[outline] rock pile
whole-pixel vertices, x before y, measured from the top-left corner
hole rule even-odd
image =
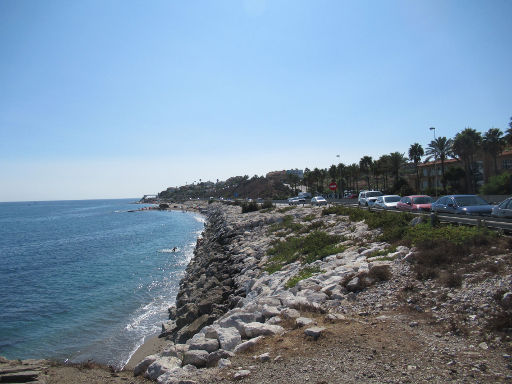
[[[250,349],[266,337],[286,333],[286,328],[282,324],[305,328],[305,335],[314,339],[320,338],[326,328],[316,327],[312,319],[301,316],[301,311],[327,313],[330,308],[339,307],[357,292],[379,281],[380,277],[391,275],[391,261],[371,261],[369,255],[385,248],[385,243],[371,242],[377,232],[369,230],[364,223],[352,223],[332,217],[321,217],[319,209],[294,209],[293,214],[298,219],[313,212],[316,216],[315,221],[321,224],[329,234],[340,236],[347,246],[343,252],[326,257],[311,264],[321,272],[289,289],[285,285],[288,280],[299,272],[302,266],[299,262],[286,265],[279,271],[270,274],[263,270],[268,260],[266,252],[279,233],[269,233],[269,224],[282,222],[285,214],[256,212],[249,214],[240,214],[239,207],[229,207],[212,204],[207,213],[207,224],[202,238],[198,240],[194,257],[187,269],[186,276],[181,283],[175,307],[169,309],[170,321],[163,325],[161,337],[165,337],[171,342],[165,352],[147,357],[135,367],[135,375],[143,374],[147,377],[160,383],[176,383],[193,377],[197,369],[216,366],[221,367],[230,366],[229,359],[236,353]],[[410,250],[400,246],[392,257],[404,257]],[[342,315],[330,314],[334,322]]]

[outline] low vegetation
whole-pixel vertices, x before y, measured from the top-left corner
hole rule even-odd
[[[298,274],[295,275],[288,280],[285,285],[286,288],[292,288],[296,286],[298,282],[309,278],[313,276],[314,274],[322,272],[322,271],[319,267],[315,267],[307,266],[300,270]]]
[[[381,211],[375,212],[355,208],[341,207],[333,207],[323,210],[323,215],[334,214],[348,216],[351,221],[365,221],[369,228],[374,229],[379,228],[382,233],[379,240],[389,242],[391,246],[382,251],[378,251],[367,256],[376,260],[393,260],[386,255],[395,251],[397,245],[405,245],[416,248],[413,263],[413,268],[419,281],[438,278],[444,286],[456,288],[462,286],[463,274],[463,266],[478,262],[487,264],[478,266],[487,270],[491,268],[498,269],[493,263],[486,263],[482,256],[489,251],[489,244],[498,245],[499,234],[484,228],[450,225],[438,225],[433,227],[429,224],[421,223],[414,226],[409,225],[414,215]],[[506,249],[508,245],[503,243],[502,248]]]
[[[293,236],[289,237],[284,240],[276,240],[267,252],[270,257],[266,270],[270,273],[280,270],[284,265],[299,261],[304,264],[308,264],[332,254],[342,252],[346,247],[336,245],[343,240],[340,236],[330,235],[322,231],[314,231],[304,236]]]
[[[282,220],[278,222],[273,224],[269,227],[268,232],[270,234],[280,231],[284,231],[283,235],[292,232],[301,230],[303,227],[303,225],[294,221],[294,217],[291,215],[287,215],[282,218]]]
[[[399,213],[395,213],[383,211],[375,211],[339,206],[323,209],[322,215],[334,214],[348,216],[352,222],[364,221],[370,229],[381,229],[382,233],[379,240],[391,243],[401,240],[409,226],[410,222],[415,216],[405,212]]]

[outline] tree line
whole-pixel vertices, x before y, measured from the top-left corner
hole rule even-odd
[[[383,155],[376,159],[366,155],[361,158],[359,162],[347,165],[342,163],[332,164],[329,168],[321,169],[317,168],[304,170],[304,177],[301,182],[295,175],[289,175],[289,183],[295,187],[300,183],[304,185],[313,193],[328,193],[327,185],[333,181],[337,182],[339,191],[349,190],[358,191],[360,188],[382,190],[388,193],[409,194],[421,192],[420,184],[423,177],[420,171],[420,165],[432,161],[440,166],[440,172],[441,192],[445,194],[449,192],[472,193],[478,193],[479,172],[477,160],[491,161],[491,171],[489,183],[500,182],[505,185],[502,193],[510,193],[512,188],[509,172],[500,175],[498,164],[498,157],[504,150],[512,145],[512,116],[508,124],[509,128],[504,133],[498,128],[491,128],[483,133],[471,128],[466,128],[458,133],[452,138],[438,137],[431,141],[425,148],[419,143],[411,144],[407,153],[394,152]],[[447,167],[446,162],[451,159],[456,159],[462,166]],[[410,185],[402,175],[406,173],[410,174],[414,180],[414,185]],[[499,193],[491,188],[487,189],[492,193]],[[426,192],[432,194],[432,190]]]

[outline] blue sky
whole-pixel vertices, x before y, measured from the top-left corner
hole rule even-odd
[[[426,146],[433,137],[429,127],[435,126],[437,135],[451,137],[467,126],[483,132],[494,126],[505,130],[512,113],[512,33],[510,27],[512,1],[342,1],[258,0],[234,1],[49,1],[1,0],[0,11],[0,201],[132,197],[193,181],[222,179],[236,175],[259,175],[278,169],[326,167],[340,159],[346,164],[396,151],[406,153],[414,141]]]

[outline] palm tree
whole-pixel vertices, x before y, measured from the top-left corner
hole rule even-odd
[[[344,197],[343,196],[344,188],[343,188],[345,184],[344,176],[346,176],[346,167],[343,163],[339,163],[337,167],[336,168],[336,174],[340,177],[338,186],[340,194],[340,198]]]
[[[377,161],[377,166],[379,170],[379,173],[383,175],[384,177],[383,189],[386,190],[388,189],[388,177],[390,170],[390,155],[382,155]]]
[[[325,179],[327,178],[328,174],[327,170],[325,169],[320,169],[320,189],[321,193],[323,193],[325,189]]]
[[[347,167],[348,169],[348,173],[350,177],[351,181],[351,189],[358,191],[359,191],[358,183],[360,170],[359,167],[358,163],[353,163]]]
[[[398,183],[399,175],[400,168],[406,163],[406,159],[404,155],[398,152],[394,152],[389,155],[389,161],[391,173],[394,175],[395,179],[395,183]]]
[[[509,124],[509,128],[507,129],[505,138],[507,142],[507,144],[512,145],[512,118],[511,116]]]
[[[321,178],[321,173],[320,169],[316,168],[312,171],[313,178],[316,184],[316,192],[318,193],[320,190],[319,185]]]
[[[494,164],[494,174],[497,175],[498,171],[497,163],[497,159],[498,155],[502,152],[504,148],[506,143],[503,137],[503,133],[500,129],[496,128],[490,128],[484,135],[482,141],[482,146],[483,150],[489,154],[493,158]]]
[[[474,163],[474,157],[481,147],[482,141],[481,133],[471,128],[466,128],[455,136],[452,147],[453,153],[457,156],[459,160],[463,162],[466,174],[466,191],[475,192],[476,190],[475,170]]]
[[[421,160],[421,157],[425,156],[424,155],[424,151],[422,147],[419,143],[415,143],[410,146],[408,153],[409,157],[409,159],[414,162],[416,173],[416,190],[419,194],[420,188],[420,181],[419,170],[418,165]]]
[[[438,137],[438,138],[430,142],[426,150],[426,155],[428,156],[425,161],[429,161],[434,157],[434,161],[441,160],[441,168],[443,191],[445,194],[446,190],[445,170],[444,163],[448,158],[453,156],[453,150],[452,148],[453,144],[453,140],[445,137]]]
[[[304,178],[303,176],[304,183],[306,186],[307,190],[309,190],[309,192],[312,192],[312,183],[313,185],[312,177],[312,173],[310,169],[306,167],[304,170]]]
[[[365,156],[360,159],[359,165],[360,171],[364,174],[366,174],[367,180],[367,186],[370,191],[370,185],[370,174],[371,168],[373,164],[372,157],[369,156]]]

